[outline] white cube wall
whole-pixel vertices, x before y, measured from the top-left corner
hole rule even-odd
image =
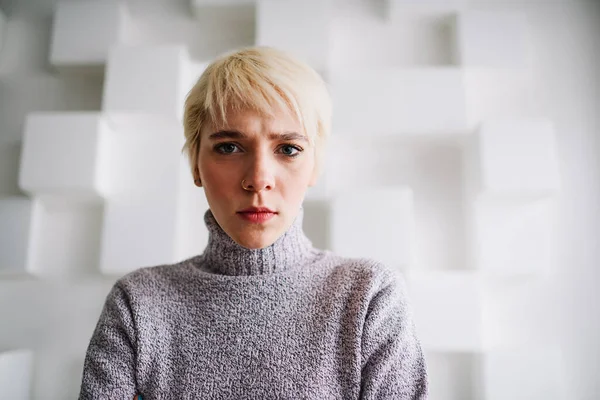
[[[337,192],[331,204],[331,245],[333,250],[347,257],[369,257],[378,259],[397,271],[408,266],[413,263],[414,218],[413,211],[413,194],[411,189],[407,187],[372,187],[367,190],[355,191],[345,193]]]
[[[0,352],[0,398],[14,400],[29,400],[31,392],[30,386],[33,374],[33,351],[22,349],[16,350]]]
[[[48,197],[43,196],[34,198],[32,205],[32,221],[26,269],[28,273],[43,278],[57,279],[69,277],[83,277],[98,276],[99,246],[103,212],[103,204],[97,203],[74,201],[68,198],[60,197]]]
[[[464,133],[467,129],[464,83],[461,70],[451,68],[430,68],[428,69],[398,69],[359,71],[346,70],[333,73],[331,80],[331,89],[333,101],[336,106],[336,111],[334,115],[333,128],[337,134],[360,135],[368,136],[375,135],[406,134],[449,134]]]
[[[159,134],[143,132],[125,133],[113,137],[108,146],[110,157],[107,169],[110,185],[108,189],[110,196],[105,205],[102,233],[102,245],[100,257],[100,267],[103,272],[109,274],[121,274],[142,266],[176,261],[176,233],[180,185],[179,184],[182,139],[180,131],[165,130]]]
[[[182,260],[196,255],[202,252],[208,242],[208,232],[204,223],[204,214],[209,207],[203,188],[195,185],[187,158],[181,157],[179,164],[179,194],[177,207],[176,232],[176,239],[175,260]]]
[[[106,76],[104,89],[103,108],[109,120],[116,124],[118,128],[124,127],[128,129],[160,130],[170,126],[181,126],[185,96],[190,87],[190,62],[185,46],[149,46],[116,46],[111,49],[106,69]]]
[[[458,189],[463,187],[462,172],[439,151],[414,151],[415,135],[427,136],[433,145],[447,146],[448,134],[471,132],[482,120],[498,117],[522,118],[537,114],[537,96],[531,72],[519,67],[527,65],[526,26],[521,18],[506,14],[461,13],[461,1],[434,1],[391,0],[359,2],[358,24],[336,19],[330,45],[330,16],[323,2],[256,2],[252,0],[190,0],[195,20],[181,13],[181,4],[103,1],[63,3],[57,9],[49,54],[51,63],[67,73],[92,66],[106,72],[104,106],[111,129],[105,152],[100,145],[97,171],[106,171],[108,184],[101,195],[92,191],[96,204],[70,203],[78,190],[54,191],[58,198],[46,197],[47,191],[29,192],[34,198],[3,209],[11,215],[4,226],[11,236],[6,244],[19,239],[13,226],[28,217],[26,202],[31,203],[28,270],[36,279],[3,280],[0,295],[36,312],[14,314],[10,306],[4,308],[0,321],[9,321],[12,348],[38,348],[34,397],[65,398],[76,397],[86,341],[84,331],[89,331],[112,280],[91,275],[99,271],[118,276],[142,266],[177,261],[201,251],[208,236],[200,219],[208,206],[202,189],[193,185],[188,167],[180,157],[181,114],[184,95],[201,72],[204,63],[218,52],[256,42],[284,47],[307,61],[330,76],[335,110],[334,133],[339,137],[355,135],[356,152],[332,146],[341,167],[330,171],[308,195],[307,232],[314,232],[318,247],[330,248],[330,204],[336,189],[355,188],[356,182],[386,185],[409,185],[415,193],[419,241],[392,245],[420,257],[414,269],[431,271],[463,268],[462,217],[475,211],[479,231],[471,240],[480,246],[476,267],[482,272],[518,273],[538,272],[550,256],[542,251],[548,238],[547,207],[532,200],[554,192],[556,184],[493,187],[481,179],[477,193],[489,195],[485,207],[460,211]],[[486,303],[482,324],[478,282],[467,273],[449,272],[412,282],[416,318],[426,350],[439,356],[430,371],[434,397],[444,400],[483,398],[471,392],[468,384],[480,372],[477,363],[490,335],[496,344],[534,342],[549,336],[554,305],[539,293],[555,295],[555,290],[517,296],[514,286],[529,294],[538,279],[500,280],[497,298]],[[39,72],[46,49],[26,35],[27,50],[16,63],[28,68],[11,89],[29,82],[36,90],[19,97],[19,109],[100,109],[99,83],[77,85],[76,94],[59,86],[62,78],[31,75],[30,64]],[[552,394],[533,390],[540,381],[522,383],[517,376],[502,372],[506,365],[522,361],[507,356],[506,360],[488,358],[486,382],[488,397],[520,398],[509,390],[521,386],[534,398],[538,393],[552,400]],[[42,33],[19,21],[11,22],[10,53],[16,36]],[[398,254],[380,251],[368,241],[360,248],[393,265]],[[540,358],[522,362],[555,379],[554,359],[550,357],[547,365],[536,366]],[[83,292],[90,303],[85,308],[63,313]],[[502,183],[513,160],[503,159],[504,169],[494,161],[487,172],[499,169]],[[20,260],[26,257],[18,245],[0,256]],[[371,135],[405,135],[409,137],[380,138],[366,143]],[[69,278],[84,273],[91,287]],[[67,325],[56,322],[56,315],[74,323],[63,336]],[[79,18],[60,19],[60,7]],[[527,165],[539,162],[537,146]],[[10,113],[10,127],[24,122]],[[407,203],[389,207],[409,213]],[[0,266],[6,272],[18,263],[9,262]],[[388,224],[381,211],[369,212]],[[458,64],[458,68],[438,69],[430,67]],[[382,4],[390,6],[387,16],[379,11]],[[53,282],[68,285],[48,291]],[[55,365],[74,373],[58,374]],[[185,48],[199,64],[190,64]],[[39,308],[40,298],[54,301]],[[125,7],[136,12],[132,22]],[[350,3],[337,1],[338,10]],[[400,268],[412,262],[399,260]],[[78,165],[67,172],[76,175]],[[125,44],[143,47],[119,48]]]
[[[9,274],[20,274],[26,272],[29,238],[30,234],[32,205],[30,199],[23,197],[14,196],[0,199],[0,241],[0,275]]]
[[[476,138],[477,146],[475,150],[479,159],[479,165],[473,166],[480,172],[479,181],[474,184],[478,191],[484,193],[507,194],[544,194],[553,193],[560,188],[558,161],[553,124],[549,121],[542,119],[487,120],[481,125]]]
[[[480,354],[465,352],[450,352],[442,353],[425,351],[425,359],[427,367],[427,372],[430,377],[429,386],[429,398],[433,399],[454,400],[482,400],[476,394],[476,383],[479,376],[478,369],[480,362]]]
[[[279,1],[265,0],[257,0],[257,22],[256,45],[272,46],[284,49],[303,59],[315,68],[322,71],[326,69],[329,64],[328,55],[330,51],[330,25],[332,17],[332,9],[331,0],[310,1],[306,2],[283,0]]]
[[[529,400],[533,399],[556,400],[565,400],[573,398],[567,392],[565,384],[565,363],[559,348],[555,348],[530,346],[525,348],[489,352],[483,356],[483,384],[485,400]]]
[[[0,12],[0,57],[2,54],[3,44],[5,39],[6,33],[6,18],[1,9]]]
[[[482,288],[479,275],[472,272],[455,272],[409,273],[408,278],[408,285],[410,296],[414,310],[415,321],[418,333],[425,349],[429,351],[442,352],[476,352],[483,351],[486,346],[483,330],[483,305]]]
[[[498,200],[480,199],[473,204],[474,233],[471,242],[474,246],[476,266],[483,272],[492,276],[538,275],[556,272],[557,245],[556,214],[557,210],[554,198],[543,198],[538,200],[526,202],[515,201],[511,202]]]
[[[23,136],[23,146],[19,178],[19,187],[31,196],[45,195],[69,196],[73,198],[94,200],[105,197],[107,184],[102,164],[104,144],[112,132],[105,120],[97,113],[71,112],[67,113],[32,113],[26,118]]]
[[[473,67],[516,68],[527,68],[529,64],[529,43],[527,21],[524,15],[516,13],[479,11],[471,10],[459,13],[457,28],[457,58],[462,66]]]
[[[466,0],[426,1],[404,0],[385,0],[387,4],[387,10],[391,20],[408,14],[415,15],[421,15],[436,16],[456,14],[457,12],[465,9],[466,4]]]
[[[126,8],[123,2],[109,0],[94,0],[85,2],[71,1],[60,1],[56,6],[50,52],[50,61],[53,65],[62,66],[104,65],[107,59],[109,48],[122,41],[127,20]]]

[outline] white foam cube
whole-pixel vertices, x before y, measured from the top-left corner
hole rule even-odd
[[[476,266],[485,273],[492,275],[509,276],[552,273],[556,271],[557,229],[556,231],[557,210],[554,198],[544,198],[527,202],[512,202],[494,201],[482,198],[476,201],[473,208],[475,228],[472,240],[476,259]]]
[[[459,13],[457,21],[457,58],[462,66],[505,68],[521,68],[529,66],[529,42],[527,21],[524,15],[512,12],[470,10]]]
[[[103,216],[103,204],[99,202],[86,202],[74,201],[70,197],[50,196],[38,196],[33,200],[32,215],[32,223],[27,267],[27,271],[35,276],[52,279],[70,277],[83,277],[97,274],[100,236]]]
[[[354,190],[350,192],[337,192],[331,203],[331,242],[332,250],[344,256],[351,257],[367,257],[381,261],[395,270],[405,268],[413,263],[413,255],[412,244],[414,237],[413,191],[407,187],[393,187],[374,187],[358,191]]]
[[[14,196],[0,199],[0,232],[0,274],[7,274],[22,273],[26,270],[31,221],[31,199],[24,197],[18,197]]]
[[[368,71],[369,80],[365,78],[367,71],[340,70],[331,73],[331,89],[333,101],[336,106],[333,123],[333,129],[337,134],[370,136],[375,135],[406,134],[453,134],[466,132],[467,128],[464,81],[462,71],[452,68],[425,68],[421,69],[392,69]]]
[[[529,346],[524,348],[492,351],[483,355],[483,377],[484,399],[489,400],[503,400],[507,399],[516,400],[544,399],[553,400],[564,400],[572,398],[568,393],[565,380],[567,373],[564,367],[565,363],[560,350],[557,346]]]
[[[30,350],[20,349],[0,353],[0,398],[4,399],[19,400],[26,400],[30,399],[31,391],[31,383],[33,375],[33,352]]]
[[[558,319],[555,312],[564,306],[564,299],[556,294],[561,292],[564,288],[564,282],[554,277],[536,277],[536,279],[499,279],[493,276],[491,280],[486,278],[484,302],[485,306],[484,324],[486,343],[489,350],[505,349],[513,347],[524,348],[535,346],[550,346],[558,340],[562,339],[560,330],[562,321]]]
[[[424,16],[438,16],[455,14],[460,11],[465,9],[466,5],[466,0],[441,0],[433,1],[429,0],[425,1],[411,0],[386,0],[387,10],[389,16],[392,21],[404,17],[408,14]]]
[[[108,0],[95,0],[91,1],[61,1],[56,5],[50,51],[50,63],[58,66],[83,65],[105,65],[110,47],[121,42],[127,21],[126,8],[124,2]]]
[[[448,352],[468,352],[479,351],[485,348],[485,344],[483,333],[483,303],[481,282],[478,275],[470,271],[439,271],[441,272],[417,273],[411,272],[407,279],[411,299],[413,306],[416,326],[424,348],[429,351]]]
[[[478,154],[479,166],[474,166],[480,170],[479,182],[475,183],[481,193],[496,193],[500,194],[517,193],[552,193],[560,188],[559,170],[554,128],[552,123],[545,119],[498,119],[485,121],[481,126],[476,138],[478,144],[475,150]]]
[[[6,34],[6,18],[1,9],[0,11],[0,56],[2,53],[2,49]]]
[[[187,51],[184,46],[175,45],[153,46],[114,46],[109,53],[102,106],[110,121],[116,124],[119,130],[123,127],[130,129],[134,127],[144,129],[163,129],[156,124],[181,127],[185,96],[190,88],[190,64]]]
[[[455,400],[478,399],[480,398],[474,395],[474,380],[478,378],[477,370],[479,362],[479,357],[476,353],[462,352],[425,352],[425,359],[429,381],[429,398],[434,399]]]
[[[509,117],[514,119],[521,118],[527,118],[538,113],[537,89],[535,86],[536,78],[532,70],[526,69],[464,68],[464,74],[466,91],[468,120],[471,130],[476,130],[481,122],[486,120]]]
[[[83,112],[50,113],[36,112],[28,115],[25,122],[19,180],[19,188],[31,195],[39,195],[43,194],[68,196],[86,199],[104,198],[107,182],[103,174],[102,157],[105,142],[112,131],[102,116],[97,113]]]
[[[329,64],[328,55],[330,51],[330,27],[332,16],[332,5],[330,0],[326,0],[306,2],[291,0],[274,1],[270,0],[259,0],[257,4],[256,19],[256,45],[271,46],[283,49],[300,57],[315,68],[322,71],[326,69]]]
[[[165,130],[161,134],[144,132],[125,133],[114,137],[109,146],[110,161],[106,172],[110,182],[109,190],[110,196],[105,205],[100,256],[100,269],[107,274],[121,274],[139,267],[175,261],[177,257],[176,232],[178,222],[179,186],[182,138],[181,132]]]
[[[176,259],[185,259],[201,253],[208,242],[208,231],[204,223],[204,215],[209,206],[204,192],[204,188],[196,186],[192,174],[188,160],[184,157],[180,157],[179,168],[179,192],[177,210],[176,241]]]

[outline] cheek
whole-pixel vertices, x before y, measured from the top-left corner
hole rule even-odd
[[[208,157],[200,157],[198,166],[205,190],[216,197],[222,197],[232,190],[232,183],[235,182],[235,173],[230,166],[221,165]]]

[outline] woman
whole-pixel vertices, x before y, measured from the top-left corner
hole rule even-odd
[[[302,230],[303,212],[302,204],[307,188],[316,183],[322,163],[324,144],[330,130],[331,106],[325,84],[313,69],[283,52],[270,48],[254,47],[221,56],[208,67],[186,98],[184,124],[185,146],[196,185],[204,189],[209,206],[203,218],[210,235],[204,253],[175,264],[141,268],[119,279],[110,292],[86,353],[80,399],[132,399],[135,395],[148,399],[426,399],[428,384],[423,354],[406,301],[404,283],[387,267],[372,259],[345,258],[314,247]]]

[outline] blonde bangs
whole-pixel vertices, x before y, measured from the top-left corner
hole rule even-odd
[[[306,130],[305,122],[295,95],[291,91],[286,85],[291,77],[281,76],[281,72],[263,62],[259,64],[259,60],[255,60],[244,53],[244,57],[233,57],[222,60],[220,65],[216,65],[209,77],[204,106],[211,121],[218,121],[226,125],[228,110],[252,109],[264,116],[274,117],[274,109],[287,110],[293,114]]]

